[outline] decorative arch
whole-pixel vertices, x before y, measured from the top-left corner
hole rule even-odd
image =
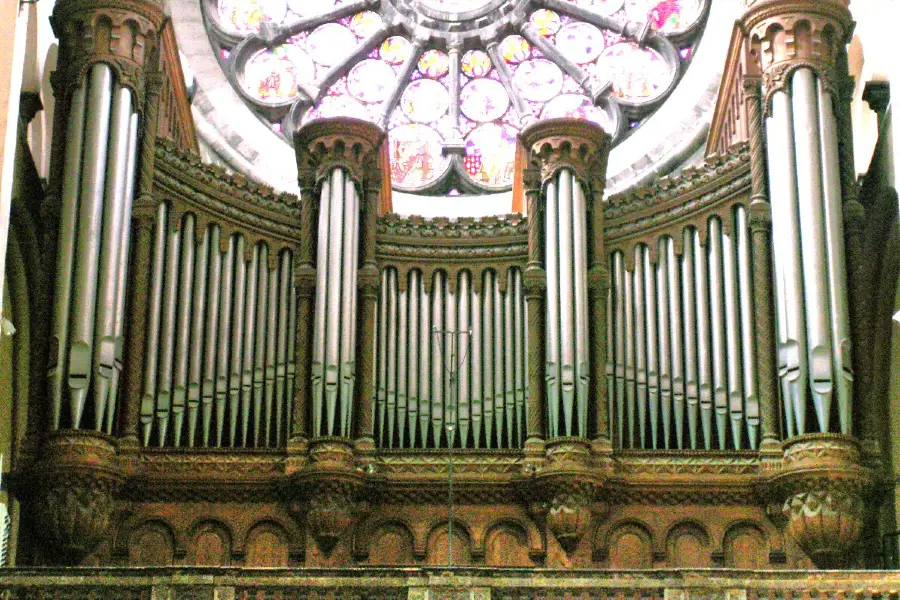
[[[256,523],[249,529],[243,545],[244,553],[244,567],[288,567],[290,559],[290,539],[286,529],[282,524],[272,520],[265,520]]]
[[[175,564],[176,549],[178,548],[177,539],[173,528],[167,521],[159,518],[147,519],[130,529],[127,535],[127,553],[129,564],[137,566],[168,566]]]
[[[666,533],[666,555],[670,567],[687,568],[697,568],[710,566],[710,535],[703,525],[691,519],[684,519],[672,524]]]
[[[485,530],[482,553],[487,566],[507,567],[529,567],[534,566],[534,556],[543,554],[543,549],[539,534],[533,526],[529,527],[518,520],[504,518],[492,522]]]
[[[448,561],[448,542],[447,537],[449,520],[445,519],[433,524],[426,539],[426,565],[446,565]],[[474,549],[472,543],[473,537],[468,527],[463,522],[453,519],[453,564],[459,566],[473,564]]]
[[[361,530],[361,534],[354,538],[354,553],[357,559],[365,561],[372,565],[386,566],[391,565],[407,565],[415,563],[415,537],[412,529],[407,522],[401,519],[385,519],[376,521]]]
[[[610,568],[620,569],[625,568],[650,568],[653,563],[653,549],[654,539],[650,527],[640,521],[633,519],[628,519],[611,525],[606,536],[602,540],[598,554],[606,559]]]
[[[212,519],[203,519],[192,525],[187,536],[188,544],[187,563],[202,566],[230,566],[233,549],[233,534],[227,525],[218,520]]]
[[[751,569],[762,569],[768,567],[769,542],[768,537],[763,529],[758,523],[747,520],[740,520],[729,524],[725,530],[722,542],[722,550],[726,568]]]

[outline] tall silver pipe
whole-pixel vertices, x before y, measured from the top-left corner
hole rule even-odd
[[[651,440],[650,448],[657,449],[659,412],[659,355],[657,329],[657,300],[656,283],[654,267],[650,260],[650,252],[647,246],[641,244],[641,254],[640,258],[643,265],[646,324],[648,407]]]
[[[259,273],[257,281],[255,326],[254,368],[253,373],[253,418],[254,446],[259,447],[264,445],[262,426],[262,415],[265,396],[266,340],[274,334],[267,329],[268,288],[269,282],[268,256],[269,250],[267,244],[259,244]]]
[[[612,284],[609,288],[606,299],[608,324],[607,329],[607,353],[606,368],[607,392],[607,411],[611,418],[609,420],[609,435],[612,440],[614,424],[612,423],[619,421],[615,409],[616,388],[615,353],[614,335],[616,323],[616,316],[614,310],[613,296],[616,291],[616,283],[613,270]]]
[[[628,447],[632,448],[636,447],[635,431],[636,427],[635,362],[634,295],[633,272],[625,268],[623,275],[625,331],[625,353],[624,357],[625,369],[625,393],[627,416],[627,424],[626,437],[628,441]]]
[[[344,404],[344,414],[343,421],[345,425],[345,437],[351,437],[352,416],[355,396],[356,366],[355,355],[357,335],[357,314],[358,304],[357,300],[358,294],[357,275],[359,264],[359,245],[360,227],[359,223],[360,207],[360,198],[355,184],[347,175],[347,185],[352,206],[351,214],[352,218],[350,253],[349,258],[345,259],[345,268],[349,267],[351,271],[351,283],[346,293],[350,296],[350,309],[349,313],[350,333],[350,354],[349,367],[350,379],[348,385],[347,400]]]
[[[233,448],[236,444],[240,404],[241,378],[243,363],[245,304],[246,298],[247,276],[245,241],[243,235],[237,235],[235,242],[234,265],[233,304],[233,321],[231,334],[230,371],[228,379],[229,415],[229,443]]]
[[[515,339],[513,343],[516,355],[515,364],[516,418],[519,447],[524,444],[525,436],[525,417],[527,413],[526,402],[527,392],[526,388],[527,372],[527,340],[525,328],[525,301],[522,286],[522,270],[516,267],[513,271],[514,286],[513,290],[515,311],[514,320]]]
[[[265,386],[264,421],[265,438],[267,447],[273,445],[277,423],[273,422],[275,411],[274,406],[278,400],[276,394],[277,350],[278,302],[278,286],[279,280],[277,263],[269,272],[268,279],[268,288],[266,293],[267,301],[267,320]]]
[[[561,398],[560,357],[560,335],[559,262],[558,253],[560,245],[558,223],[558,202],[557,185],[554,178],[547,183],[545,217],[546,217],[545,266],[547,282],[547,293],[546,315],[547,329],[546,370],[545,374],[547,389],[546,399],[548,412],[548,433],[550,437],[560,436],[559,411]],[[487,311],[487,300],[489,296],[485,287],[485,317],[493,311]],[[486,327],[485,332],[491,331]]]
[[[289,252],[290,266],[288,273],[288,306],[286,367],[287,371],[286,380],[285,417],[285,439],[290,438],[293,433],[293,421],[295,393],[295,380],[297,367],[296,358],[297,342],[296,338],[297,312],[297,287],[293,282],[293,254]],[[349,413],[346,420],[349,424]]]
[[[388,341],[388,302],[390,268],[381,271],[381,279],[379,303],[379,317],[377,329],[378,347],[378,361],[376,402],[378,419],[378,434],[381,446],[387,445],[386,435],[387,419],[387,385],[388,371],[387,367],[388,357],[387,345]]]
[[[343,209],[345,190],[345,177],[342,169],[336,167],[331,174],[331,189],[329,214],[330,218],[328,226],[329,240],[327,271],[327,304],[325,337],[325,398],[328,435],[334,435],[339,432],[337,420],[339,389],[340,334],[341,274],[341,254],[343,223]]]
[[[222,272],[219,296],[220,303],[218,332],[219,338],[217,348],[217,373],[215,395],[216,423],[216,446],[221,447],[225,422],[226,405],[229,383],[229,346],[231,326],[232,302],[236,247],[236,235],[229,236],[227,249],[222,261]]]
[[[760,422],[760,412],[756,368],[755,330],[754,323],[754,302],[752,292],[751,256],[747,215],[745,206],[737,206],[735,214],[735,237],[737,249],[737,266],[739,307],[741,324],[742,377],[744,386],[745,417],[749,442],[751,449],[756,449]]]
[[[168,235],[168,244],[165,265],[166,270],[163,303],[163,313],[160,352],[159,381],[156,404],[157,443],[161,447],[165,444],[171,415],[176,321],[179,264],[181,245],[181,231],[172,229]]]
[[[110,393],[110,408],[107,412],[107,435],[113,435],[113,422],[118,402],[118,391],[123,365],[126,294],[128,279],[128,266],[130,253],[131,217],[135,188],[135,175],[137,167],[138,153],[140,142],[138,132],[139,118],[137,113],[132,113],[130,118],[128,159],[126,170],[125,196],[122,211],[124,228],[120,246],[119,259],[119,272],[116,296],[116,306],[114,332],[116,349],[115,354],[115,368]]]
[[[397,418],[397,395],[396,391],[397,383],[396,361],[397,355],[397,316],[398,312],[397,301],[397,271],[392,268],[387,271],[387,308],[386,351],[387,364],[386,373],[387,377],[386,386],[387,434],[386,447],[393,447],[395,435],[395,426]]]
[[[287,363],[289,359],[287,348],[287,335],[290,320],[288,314],[290,304],[289,297],[292,272],[292,256],[289,250],[283,250],[280,255],[278,291],[278,341],[278,364],[276,372],[276,394],[277,400],[275,405],[276,429],[275,439],[276,446],[281,446],[289,414],[288,409],[289,400],[286,395]]]
[[[471,351],[470,314],[471,287],[470,283],[471,275],[469,271],[464,271],[459,274],[458,300],[458,326],[460,343],[459,360],[459,384],[458,429],[462,448],[466,449],[470,424],[470,403],[471,399],[470,376],[471,371],[468,356]]]
[[[679,260],[675,253],[674,242],[673,238],[666,238],[668,259],[668,284],[671,346],[672,360],[671,364],[673,405],[676,443],[678,449],[683,449],[684,403],[684,338],[682,330],[682,323],[680,299],[681,295]]]
[[[420,271],[413,270],[408,273],[408,299],[409,303],[408,320],[408,360],[407,375],[408,381],[407,392],[408,414],[407,419],[409,448],[415,447],[417,438],[416,434],[417,430],[419,405],[421,401],[419,382],[419,339],[420,333],[419,329],[420,283]]]
[[[94,429],[102,431],[114,375],[116,348],[115,323],[121,259],[121,243],[125,230],[130,224],[130,218],[126,220],[123,211],[129,155],[130,130],[132,111],[132,97],[129,88],[118,88],[113,95],[108,148],[108,159],[105,188],[102,204],[102,237],[100,245],[95,328],[93,333],[95,346],[93,360],[96,377],[94,384]]]
[[[807,357],[809,368],[809,383],[820,432],[829,432],[830,409],[834,392],[835,377],[832,358],[831,308],[829,294],[826,225],[823,209],[823,189],[816,84],[816,77],[810,69],[802,68],[794,73],[792,83],[792,104],[794,120],[794,139],[797,156],[796,160],[803,281],[807,331]]]
[[[444,427],[444,431],[447,435],[447,441],[449,448],[455,444],[455,438],[458,433],[458,425],[457,419],[458,411],[456,389],[458,385],[458,379],[459,367],[457,355],[459,336],[457,330],[457,296],[453,292],[451,283],[448,275],[444,275],[447,287],[444,306],[444,331],[453,332],[442,336],[445,371],[444,386],[444,424],[455,423],[457,426],[450,428]],[[451,372],[455,373],[454,377],[450,377]]]
[[[493,447],[494,415],[494,371],[493,366],[494,346],[496,342],[494,338],[494,324],[495,312],[493,291],[495,283],[493,271],[486,270],[483,274],[483,286],[482,290],[483,296],[482,327],[483,346],[482,351],[483,409],[482,413],[485,439],[485,446],[489,448]]]
[[[699,233],[695,228],[692,232],[691,244],[694,248],[697,328],[697,354],[698,388],[701,425],[703,433],[704,448],[708,450],[712,448],[713,395],[712,371],[712,360],[710,342],[710,328],[709,313],[710,307],[709,284],[709,276],[707,256],[708,243],[704,246],[701,242]]]
[[[444,380],[443,335],[442,331],[444,326],[444,299],[445,279],[444,272],[438,270],[433,277],[431,300],[432,305],[431,324],[429,335],[431,342],[431,406],[430,419],[435,448],[441,446],[442,432],[444,421]]]
[[[420,296],[419,305],[419,374],[418,378],[420,399],[418,410],[419,420],[419,435],[421,447],[426,448],[431,417],[431,390],[437,383],[432,381],[431,370],[431,354],[430,350],[433,337],[431,326],[429,296],[426,292],[425,275],[419,272],[419,292]]]
[[[515,376],[514,313],[514,274],[511,268],[507,275],[507,285],[503,295],[504,316],[503,345],[504,399],[506,419],[505,432],[507,447],[512,448],[515,443]]]
[[[54,299],[53,330],[48,375],[52,406],[53,429],[59,429],[61,420],[64,375],[67,371],[68,349],[68,332],[74,269],[76,236],[81,180],[81,170],[85,123],[87,75],[73,92],[68,120],[61,199],[56,286]]]
[[[635,363],[636,396],[637,410],[638,437],[635,446],[641,448],[645,448],[647,412],[647,392],[645,308],[644,269],[642,248],[637,246],[634,250],[634,272],[632,280],[634,304]]]
[[[341,262],[339,267],[341,275],[340,292],[340,354],[339,373],[340,379],[341,435],[348,438],[350,433],[349,410],[353,403],[355,376],[355,364],[354,341],[355,323],[353,316],[357,271],[355,260],[355,237],[357,229],[357,214],[355,204],[355,185],[348,175],[344,173],[344,197],[342,201],[343,212]],[[397,273],[393,272],[393,286],[397,286]],[[396,294],[392,301],[396,304]],[[394,311],[396,320],[396,308]]]
[[[666,239],[659,240],[658,261],[656,266],[658,319],[659,335],[660,381],[660,417],[663,427],[663,449],[672,449],[671,440],[672,391],[673,387],[671,366],[672,361],[670,327],[671,328],[669,295],[668,290],[669,283],[668,279],[669,263]]]
[[[190,320],[193,289],[195,237],[195,216],[189,213],[184,219],[182,229],[180,268],[180,279],[178,295],[177,325],[170,335],[177,336],[175,351],[175,359],[173,389],[172,393],[174,445],[180,447],[187,397],[189,354],[189,344],[191,332]]]
[[[807,344],[803,292],[803,279],[800,248],[799,202],[796,184],[796,163],[793,120],[790,96],[784,92],[776,92],[772,98],[772,116],[769,125],[769,170],[773,228],[773,248],[778,249],[774,254],[780,323],[779,328],[779,377],[782,383],[782,394],[786,404],[790,401],[790,407],[784,407],[788,421],[792,419],[798,435],[806,434],[807,362],[800,357],[805,354]]]
[[[506,430],[504,418],[505,413],[504,386],[504,306],[499,287],[499,274],[495,272],[492,280],[493,310],[493,378],[494,420],[496,435],[496,444],[498,449],[504,447],[504,438]]]
[[[613,271],[615,296],[614,302],[615,308],[615,365],[616,387],[616,418],[618,429],[618,441],[621,447],[626,447],[627,443],[625,438],[626,406],[625,398],[626,382],[626,371],[625,352],[626,342],[625,319],[626,308],[625,297],[625,278],[624,257],[621,252],[615,252],[613,256]]]
[[[836,127],[837,119],[834,111],[832,94],[824,88],[821,81],[817,81],[819,120],[821,127],[821,147],[823,175],[825,231],[829,272],[829,292],[832,338],[836,378],[836,392],[839,410],[840,432],[847,435],[851,434],[852,422],[853,372],[849,324],[848,291],[846,277],[843,220],[838,149],[838,139]]]
[[[709,270],[710,308],[712,332],[713,380],[713,398],[715,410],[719,449],[726,449],[728,410],[727,351],[725,337],[726,322],[725,299],[725,284],[723,276],[722,250],[722,228],[718,218],[711,218],[709,224]]]
[[[313,437],[321,435],[324,418],[325,331],[325,318],[327,305],[329,234],[331,182],[327,177],[322,183],[322,188],[320,193],[319,214],[317,233],[317,259],[313,345],[311,372]]]
[[[575,309],[574,290],[574,261],[573,218],[573,173],[564,168],[559,174],[558,206],[559,216],[559,270],[558,279],[559,283],[560,325],[560,373],[562,384],[563,421],[561,431],[565,435],[574,435],[573,421],[576,392],[575,385],[575,340],[574,313]]]
[[[113,75],[108,65],[99,63],[92,67],[90,75],[90,89],[86,108],[87,116],[85,128],[84,152],[80,196],[77,236],[77,251],[69,343],[68,385],[70,392],[71,418],[73,430],[79,428],[91,380],[92,356],[100,246],[102,231],[103,201],[107,162],[107,141],[109,136]]]
[[[590,385],[590,375],[588,345],[589,335],[588,322],[587,275],[587,243],[588,235],[586,229],[587,210],[583,184],[573,177],[572,183],[573,191],[573,209],[574,271],[573,275],[575,299],[575,355],[576,367],[578,436],[587,437],[587,421]]]
[[[246,297],[244,305],[246,315],[244,325],[241,378],[241,446],[247,447],[250,428],[251,403],[253,396],[254,352],[259,331],[256,329],[258,280],[260,267],[261,244],[257,243],[253,245],[250,264],[248,269],[245,289]]]
[[[738,286],[736,268],[736,255],[735,242],[730,235],[723,233],[723,277],[725,286],[726,338],[728,357],[728,382],[729,410],[734,448],[739,450],[743,444],[744,412],[744,388],[742,379],[741,332],[741,323],[738,304]]]
[[[407,290],[398,291],[397,346],[396,352],[397,356],[397,412],[398,448],[406,448],[408,413],[407,378],[408,355],[408,307],[409,299]]]
[[[149,446],[155,409],[160,329],[160,325],[162,314],[163,283],[168,225],[168,214],[167,205],[163,202],[158,205],[155,237],[149,312],[144,380],[144,389],[141,405],[141,416],[142,434],[144,446]]]
[[[204,330],[207,277],[210,247],[211,228],[207,226],[196,252],[192,306],[191,341],[188,392],[188,447],[194,447],[201,398]]]
[[[209,229],[209,277],[207,285],[206,324],[204,342],[203,379],[201,394],[202,428],[203,446],[209,447],[212,429],[213,402],[215,393],[216,373],[216,350],[218,342],[219,304],[222,263],[222,255],[220,251],[220,228],[213,224]]]
[[[696,334],[697,325],[696,283],[695,278],[696,260],[693,243],[694,233],[692,228],[686,228],[683,232],[683,252],[681,264],[682,286],[682,301],[684,321],[685,379],[685,391],[687,403],[687,409],[689,441],[691,449],[697,449],[698,443],[699,397],[699,382],[697,354],[698,350]]]
[[[483,419],[483,404],[484,400],[482,379],[484,372],[482,361],[483,327],[482,328],[483,310],[482,293],[473,285],[471,305],[472,305],[472,332],[470,350],[470,359],[472,380],[471,389],[471,426],[473,434],[473,446],[478,449],[481,444]],[[473,278],[480,277],[484,281],[480,274],[473,274]]]

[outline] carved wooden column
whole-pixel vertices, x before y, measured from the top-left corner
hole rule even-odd
[[[581,121],[558,119],[529,125],[519,136],[527,156],[526,178],[529,207],[529,258],[525,278],[529,304],[530,384],[544,388],[543,422],[534,414],[530,419],[535,430],[546,421],[546,454],[543,461],[529,462],[522,485],[530,512],[544,524],[577,566],[586,554],[578,550],[586,533],[593,527],[592,522],[605,512],[598,498],[608,472],[594,467],[588,435],[605,435],[605,393],[599,398],[598,372],[605,378],[605,323],[606,295],[604,285],[605,255],[603,247],[603,192],[610,137],[600,127]],[[544,381],[536,381],[538,364],[545,369]],[[599,423],[604,431],[589,431]],[[596,423],[587,422],[593,413]],[[598,340],[602,348],[598,355]]]
[[[526,198],[529,225],[528,234],[528,259],[524,274],[524,291],[527,305],[528,359],[528,390],[529,390],[525,448],[526,452],[536,451],[543,455],[543,442],[546,436],[545,423],[544,365],[545,359],[544,305],[546,286],[546,275],[542,264],[543,256],[541,242],[543,225],[541,199],[541,183],[540,170],[532,165],[524,168],[523,181]]]
[[[59,63],[52,80],[61,116],[54,131],[51,202],[58,204],[46,212],[58,215],[59,227],[49,238],[55,246],[47,250],[56,256],[50,351],[47,375],[50,434],[32,471],[31,511],[46,560],[62,564],[79,564],[105,536],[114,508],[114,495],[124,476],[119,464],[117,441],[111,436],[122,424],[128,429],[129,391],[122,362],[127,331],[126,298],[139,263],[128,278],[132,212],[152,183],[153,143],[155,128],[156,81],[149,76],[157,71],[159,41],[165,19],[164,2],[153,0],[62,0],[55,5],[51,22],[60,41]],[[147,240],[139,227],[136,244],[146,246]],[[142,165],[151,165],[148,177]]]
[[[759,0],[751,4],[741,20],[752,55],[762,76],[763,107],[765,111],[774,262],[775,299],[778,315],[778,366],[786,433],[783,462],[768,481],[772,500],[783,503],[784,528],[818,566],[827,569],[852,565],[865,514],[864,501],[873,483],[873,473],[861,465],[858,442],[852,437],[854,400],[847,266],[844,237],[848,198],[842,175],[849,157],[839,150],[840,95],[839,58],[853,28],[846,0],[795,1],[791,0]],[[757,204],[754,239],[764,234],[764,225],[755,176],[754,200]]]
[[[374,251],[374,235],[383,174],[379,161],[385,136],[381,129],[371,123],[350,119],[336,119],[311,123],[297,130],[294,142],[302,188],[308,192],[303,194],[303,228],[311,231],[300,250],[302,274],[313,294],[305,323],[298,314],[298,327],[305,328],[311,351],[298,352],[298,370],[308,374],[300,389],[308,389],[310,421],[309,453],[307,462],[294,456],[287,468],[292,481],[288,489],[290,508],[305,525],[324,554],[329,555],[356,519],[364,479],[354,452],[373,449],[371,407],[375,302],[379,277]],[[312,241],[317,249],[313,258]]]

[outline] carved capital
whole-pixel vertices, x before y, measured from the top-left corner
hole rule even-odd
[[[742,26],[748,34],[751,53],[763,75],[762,82],[765,106],[769,106],[769,100],[774,92],[789,89],[791,75],[799,68],[808,68],[814,71],[829,89],[834,89],[834,72],[839,52],[848,41],[853,29],[853,23],[847,0],[760,0],[752,4],[743,15]]]
[[[116,448],[111,438],[79,431],[58,431],[45,443],[41,459],[35,466],[31,474],[35,489],[34,502],[35,531],[39,534],[47,558],[58,564],[77,565],[92,552],[107,535],[115,509],[115,493],[125,477],[116,461]]]
[[[368,122],[349,118],[336,118],[325,121],[315,121],[300,128],[294,135],[294,144],[301,188],[309,188],[319,183],[335,168],[345,169],[362,190],[380,189],[383,184],[383,172],[380,166],[381,148],[386,139],[385,132],[376,125]]]
[[[531,172],[532,180],[539,171],[541,184],[547,183],[560,169],[569,169],[591,192],[602,191],[605,186],[606,170],[611,138],[601,127],[592,123],[570,119],[553,119],[534,123],[521,131],[520,139],[525,149],[527,160],[526,172]]]
[[[859,445],[854,438],[833,434],[815,434],[795,438],[785,443],[782,464],[770,481],[773,503],[781,502],[781,519],[774,518],[805,552],[818,568],[845,568],[852,565],[856,548],[865,518],[865,500],[874,484],[874,473],[861,465]]]

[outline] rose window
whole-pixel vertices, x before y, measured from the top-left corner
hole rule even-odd
[[[622,140],[664,101],[674,88],[689,61],[707,15],[708,0],[202,0],[209,30],[228,75],[240,95],[272,129],[290,141],[294,129],[311,120],[343,116],[373,121],[388,131],[392,182],[395,189],[418,193],[492,192],[511,188],[517,132],[538,119],[571,117],[595,121],[613,136],[614,143]]]

